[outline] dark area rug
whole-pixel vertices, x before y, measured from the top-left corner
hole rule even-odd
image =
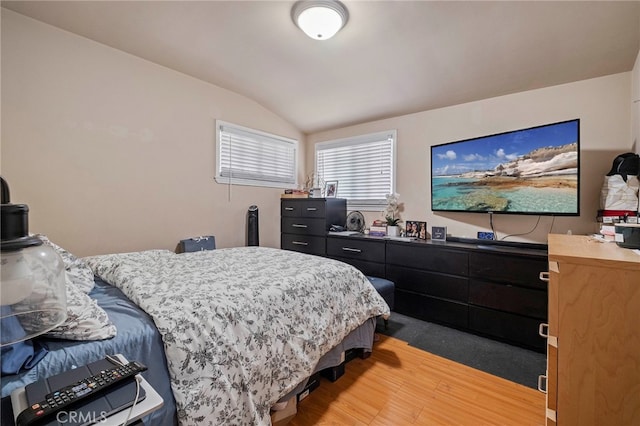
[[[546,372],[546,355],[541,353],[514,346],[429,322],[423,321],[393,312],[386,330],[381,319],[378,321],[377,332],[405,341],[413,346],[431,353],[532,388],[537,389],[538,376]]]

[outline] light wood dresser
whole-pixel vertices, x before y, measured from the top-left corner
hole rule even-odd
[[[547,335],[547,425],[612,426],[640,426],[640,256],[631,250],[618,247],[615,243],[599,243],[586,236],[551,235],[548,240],[549,275],[548,302],[548,329],[541,328],[541,334]]]

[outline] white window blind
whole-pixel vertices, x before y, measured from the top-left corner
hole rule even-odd
[[[316,144],[316,173],[320,181],[338,181],[338,197],[347,199],[349,207],[362,209],[386,205],[386,195],[395,192],[395,152],[396,130],[325,142]]]
[[[290,188],[297,185],[297,141],[224,122],[217,121],[217,155],[216,182],[246,185],[278,187]]]

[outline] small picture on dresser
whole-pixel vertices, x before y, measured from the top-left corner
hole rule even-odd
[[[446,241],[447,231],[447,227],[441,226],[433,226],[432,229],[432,237],[431,235],[432,240],[439,241]]]
[[[333,198],[337,197],[337,193],[338,181],[327,181],[325,187],[325,197],[328,198]]]
[[[414,237],[420,239],[427,240],[427,233],[426,229],[427,223],[420,221],[406,221],[406,237]]]

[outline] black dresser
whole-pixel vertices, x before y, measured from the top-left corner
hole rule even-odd
[[[343,226],[346,222],[346,199],[334,198],[289,198],[281,200],[281,248],[316,255],[325,256],[327,234],[332,224]]]
[[[395,308],[397,312],[421,319],[440,323],[544,352],[546,342],[538,333],[540,323],[547,323],[547,285],[539,279],[540,273],[548,269],[546,250],[470,243],[442,242],[408,242],[386,241],[386,279],[396,282]]]
[[[328,257],[351,264],[367,275],[388,279],[395,283],[395,311],[405,315],[453,327],[542,352],[546,351],[546,342],[538,333],[540,323],[547,323],[547,285],[539,279],[540,273],[548,270],[547,251],[544,247],[530,248],[523,244],[469,242],[453,241],[439,242],[418,240],[404,241],[359,235],[355,236],[331,235],[327,233],[332,224],[344,225],[346,218],[346,199],[283,199],[281,205],[281,248]]]

